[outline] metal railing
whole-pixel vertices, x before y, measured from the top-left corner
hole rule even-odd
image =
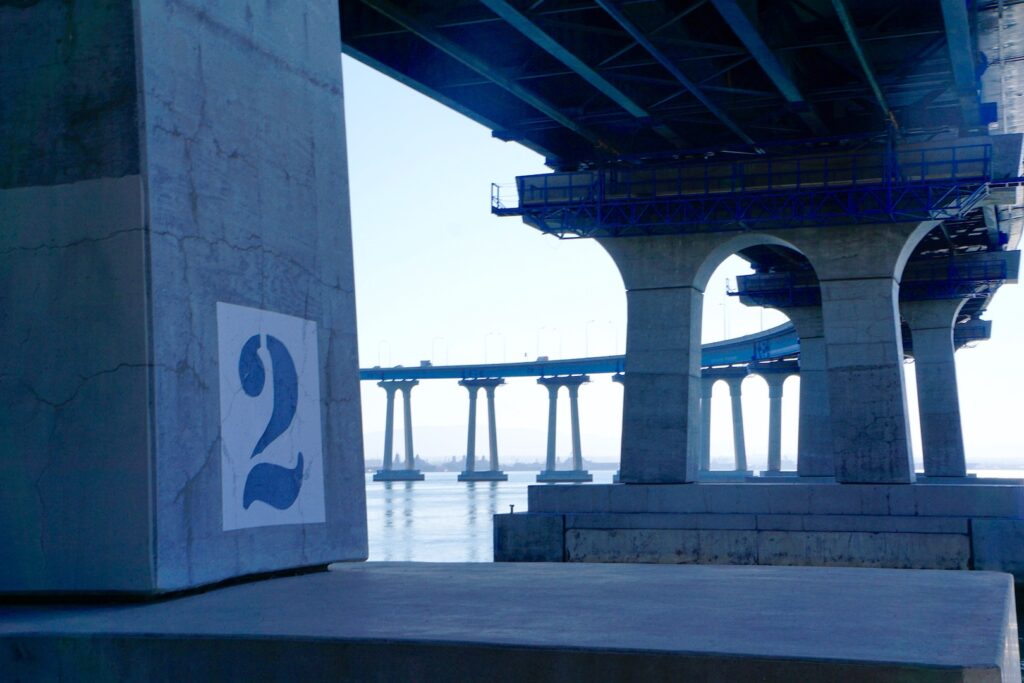
[[[618,169],[541,174],[517,177],[515,186],[492,184],[492,208],[500,212],[523,209],[642,199],[719,196],[727,194],[809,190],[837,187],[911,185],[944,182],[985,182],[991,175],[992,147],[989,143],[962,146],[795,157],[743,159],[731,162],[712,161],[646,168]]]

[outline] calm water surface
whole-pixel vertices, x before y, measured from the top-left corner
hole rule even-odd
[[[492,531],[492,516],[499,512],[508,512],[511,504],[518,511],[527,512],[527,487],[535,482],[535,472],[509,472],[509,482],[457,482],[457,472],[425,473],[425,482],[373,482],[371,473],[366,475],[367,504],[369,533],[369,559],[388,561],[489,562],[493,560]],[[1024,470],[977,470],[980,477],[1024,477]],[[611,470],[592,470],[595,483],[611,483],[613,474]]]
[[[509,472],[508,482],[458,482],[455,472],[425,473],[426,480],[418,482],[373,482],[371,473],[366,475],[367,508],[369,533],[369,560],[390,561],[489,562],[493,560],[493,515],[499,512],[508,512],[511,504],[520,512],[527,511],[527,487],[535,482],[536,472]],[[611,483],[613,474],[611,470],[592,471],[595,483]]]

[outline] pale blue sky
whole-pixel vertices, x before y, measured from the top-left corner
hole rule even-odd
[[[519,145],[495,140],[487,129],[346,56],[343,60],[361,366],[414,365],[425,359],[450,364],[526,360],[539,354],[563,358],[623,352],[626,316],[622,282],[608,255],[592,240],[561,240],[540,234],[517,219],[492,217],[489,208],[491,182],[512,183],[514,176],[547,171],[542,158]],[[1023,465],[1018,409],[1024,371],[1018,351],[1024,347],[1024,292],[1012,285],[1003,288],[990,308],[994,339],[957,354],[968,461]],[[413,421],[417,454],[437,462],[465,454],[467,392],[450,379],[422,383],[413,393]],[[498,391],[499,452],[503,460],[542,460],[544,451],[548,394],[532,380],[513,380]],[[597,460],[617,460],[621,413],[621,387],[597,375],[580,393],[584,456]],[[704,341],[753,332],[785,320],[778,312],[747,308],[725,295],[725,279],[746,271],[744,262],[731,258],[713,277],[705,298]],[[764,468],[767,448],[767,387],[759,378],[743,383],[748,456],[754,468]],[[385,392],[369,382],[362,389],[366,458],[381,458]],[[712,457],[723,462],[733,456],[725,386],[719,385],[713,402]],[[797,379],[786,385],[783,455],[795,458]],[[559,458],[569,455],[568,406],[563,397],[559,418]],[[906,366],[916,459],[920,459],[912,364]],[[480,422],[477,454],[486,454],[485,423]],[[400,409],[395,442],[401,444]]]

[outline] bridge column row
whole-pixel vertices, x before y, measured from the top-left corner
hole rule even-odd
[[[742,381],[750,374],[760,374],[768,384],[769,398],[768,472],[781,472],[781,440],[783,388],[785,379],[799,373],[791,362],[772,365],[752,372],[746,368],[721,368],[705,371],[702,376],[701,395],[701,446],[700,465],[702,473],[710,471],[710,448],[711,404],[714,384],[720,380],[728,384],[731,404],[734,458],[734,468],[731,472],[748,474],[745,441],[742,401]]]
[[[479,378],[459,380],[459,385],[467,389],[469,396],[469,423],[467,433],[467,444],[465,469],[458,477],[459,481],[506,481],[508,476],[499,470],[495,405],[495,389],[506,382],[501,378]],[[476,471],[476,423],[477,419],[476,404],[479,388],[484,388],[487,402],[489,458],[489,470]]]
[[[592,481],[592,475],[583,469],[582,459],[578,399],[579,387],[591,380],[588,375],[540,377],[537,382],[548,389],[549,397],[549,408],[546,463],[545,470],[537,475],[537,482],[573,482]],[[568,471],[557,471],[556,445],[557,425],[557,404],[559,391],[563,386],[567,388],[570,399],[570,414],[573,469]]]
[[[422,480],[425,476],[415,468],[415,461],[412,426],[411,399],[412,388],[419,384],[418,380],[409,379],[407,380],[384,380],[377,384],[386,391],[386,419],[384,440],[383,468],[374,474],[373,481],[399,481]],[[393,462],[394,450],[394,406],[395,396],[398,391],[403,393],[405,461],[403,469],[396,469]]]

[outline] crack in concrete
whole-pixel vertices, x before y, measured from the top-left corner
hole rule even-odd
[[[7,255],[18,252],[28,252],[47,251],[73,248],[79,246],[98,243],[106,241],[127,233],[140,232],[144,229],[142,227],[119,229],[98,237],[85,237],[69,242],[53,244],[40,244],[29,246],[20,246],[12,247],[0,250],[0,255]]]

